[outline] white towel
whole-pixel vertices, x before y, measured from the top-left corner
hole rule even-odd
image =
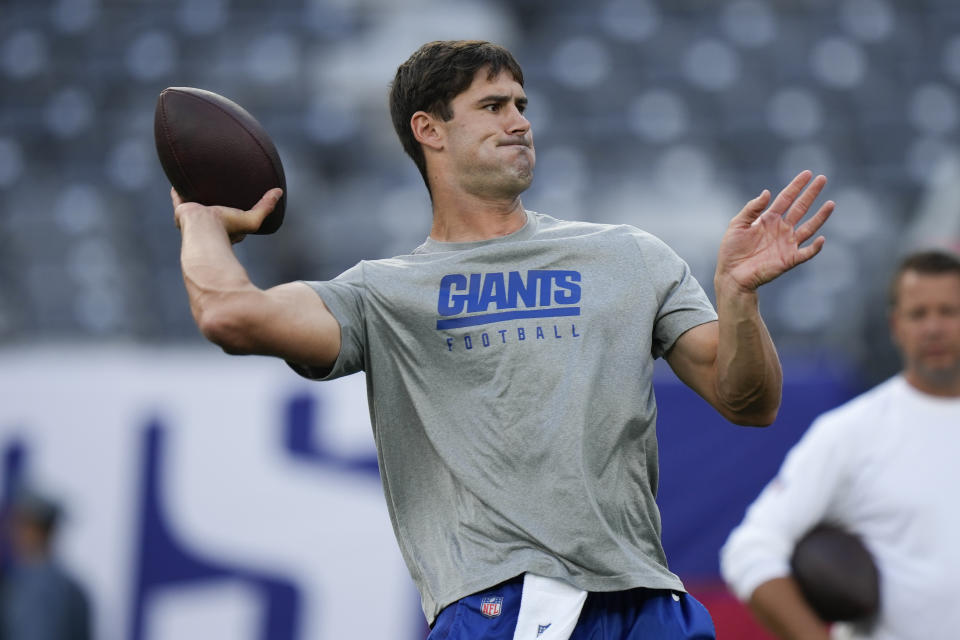
[[[527,572],[524,577],[521,604],[513,640],[568,640],[574,629],[587,596],[587,592],[576,588],[562,581],[533,574]]]

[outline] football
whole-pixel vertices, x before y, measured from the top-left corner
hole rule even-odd
[[[279,187],[284,188],[284,195],[254,234],[271,234],[278,230],[283,222],[286,198],[286,182],[281,160],[272,140],[257,120],[238,104],[216,93],[193,87],[169,87],[162,91],[157,101],[154,122],[154,137],[159,160],[169,181],[184,200],[209,205],[220,205],[246,210],[251,209],[270,188]]]
[[[860,620],[873,615],[879,610],[880,598],[880,576],[872,556],[859,537],[833,525],[822,524],[815,527],[799,540],[794,549],[790,562],[792,573],[808,603],[824,621],[831,622]]]

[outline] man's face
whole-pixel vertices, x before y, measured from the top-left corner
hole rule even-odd
[[[910,382],[923,391],[955,394],[960,392],[960,274],[921,274],[914,271],[906,271],[901,275],[897,289],[897,300],[891,315],[891,326],[893,337],[901,352],[905,363],[905,375]]]
[[[448,168],[455,173],[454,178],[462,188],[472,194],[496,198],[515,197],[528,188],[532,180],[535,161],[535,154],[530,123],[524,115],[527,101],[523,88],[509,72],[504,71],[492,79],[488,79],[488,72],[485,67],[477,72],[469,88],[451,101],[453,117],[442,125],[447,134],[445,148],[449,161]]]

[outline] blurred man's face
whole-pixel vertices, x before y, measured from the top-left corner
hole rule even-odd
[[[43,556],[47,552],[48,540],[48,534],[46,529],[27,515],[14,512],[11,522],[11,540],[14,552],[17,558],[24,560]]]
[[[921,274],[914,271],[906,271],[901,275],[897,289],[896,303],[891,314],[891,326],[893,337],[903,356],[907,381],[920,390],[938,395],[960,395],[960,274]]]

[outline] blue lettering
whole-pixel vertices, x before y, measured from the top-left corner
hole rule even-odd
[[[538,340],[541,339],[545,339],[545,335],[542,328],[543,327],[537,326],[536,333],[536,337]]]
[[[483,274],[477,273],[472,273],[470,277],[467,308],[467,312],[474,312],[484,310],[479,307],[479,301],[480,289],[483,277]]]
[[[446,342],[448,349],[448,351],[452,351],[453,343],[454,342],[453,338],[449,337],[446,338]]]
[[[581,276],[579,272],[573,271],[560,271],[556,273],[555,281],[560,290],[555,293],[554,298],[555,302],[559,304],[574,304],[579,302],[581,297],[581,290],[579,285],[573,283],[581,281]]]
[[[521,318],[555,318],[567,316],[579,316],[581,309],[577,304],[582,300],[581,273],[571,270],[560,270],[532,269],[524,273],[519,271],[459,274],[447,274],[441,278],[437,309],[441,317],[437,322],[437,329],[442,330],[483,325]]]
[[[464,340],[465,348],[469,350],[473,348],[472,341],[471,337],[469,335],[465,335]]]
[[[489,347],[491,343],[490,338],[488,333],[485,332],[481,334],[481,341],[484,347]]]
[[[553,272],[544,270],[535,271],[531,270],[528,274],[531,280],[535,278],[539,281],[540,285],[539,306],[549,306],[551,303],[551,281],[553,278]]]
[[[521,341],[525,340],[525,331],[523,327],[519,327],[517,328],[518,334],[518,339]]]
[[[487,311],[492,303],[496,309],[503,309],[507,307],[508,303],[505,288],[504,273],[489,273],[484,276],[482,290],[477,301],[476,308],[472,305],[468,308],[468,312],[474,312]]]
[[[580,337],[580,334],[577,333],[576,330],[575,324],[571,324],[572,337]]]
[[[557,325],[554,325],[554,330],[555,338],[560,339],[558,338],[562,338],[563,337],[559,334]]]
[[[506,343],[506,337],[507,330],[498,330],[499,335],[500,334],[502,341],[502,343]]]
[[[462,313],[468,298],[469,294],[465,293],[455,294],[451,292],[454,290],[463,291],[467,289],[467,278],[461,274],[448,274],[441,279],[438,303],[438,313],[442,316],[448,316]]]
[[[537,279],[532,277],[525,283],[521,272],[513,271],[508,274],[507,308],[518,308],[518,296],[525,307],[534,307],[536,303]]]

